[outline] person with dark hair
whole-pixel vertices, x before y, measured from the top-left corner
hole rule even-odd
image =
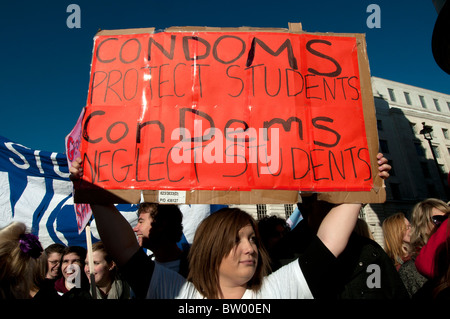
[[[182,220],[183,216],[177,205],[167,205],[143,202],[139,205],[138,214],[138,223],[133,229],[138,238],[139,245],[144,248],[149,249],[152,253],[151,257],[154,258],[155,262],[175,271],[186,277],[188,272],[188,264],[187,260],[188,250],[183,250],[176,244],[181,240],[183,232]]]
[[[276,254],[275,248],[280,240],[291,230],[285,219],[282,218],[275,215],[270,216],[264,216],[262,219],[258,220],[258,230],[260,234],[262,242],[270,257]]]
[[[89,288],[89,282],[84,272],[85,260],[87,252],[85,248],[78,246],[69,246],[64,249],[61,258],[61,266],[60,271],[62,275],[56,282],[54,286],[59,295],[68,298],[73,298],[90,299]]]
[[[45,248],[45,254],[47,258],[48,268],[48,270],[46,274],[46,278],[50,279],[55,280],[61,275],[60,268],[61,255],[65,248],[64,244],[54,243]]]

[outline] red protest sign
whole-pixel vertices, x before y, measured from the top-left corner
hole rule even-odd
[[[198,31],[103,35],[95,36],[88,101],[85,111],[81,149],[84,167],[84,180],[106,189],[242,190],[263,189],[330,191],[369,191],[373,185],[369,151],[366,135],[356,41],[355,37],[275,32],[215,32]]]

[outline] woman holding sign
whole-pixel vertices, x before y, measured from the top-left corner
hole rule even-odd
[[[128,221],[119,213],[114,205],[91,205],[101,239],[138,298],[195,298],[248,299],[263,298],[267,299],[314,298],[318,296],[315,292],[330,288],[330,282],[323,280],[324,274],[330,273],[338,255],[343,251],[356,222],[362,204],[341,204],[333,207],[322,222],[315,238],[303,256],[268,276],[269,260],[260,240],[255,221],[250,215],[239,209],[226,208],[205,218],[197,230],[190,252],[190,271],[187,279],[174,272],[156,264],[146,255],[137,242],[136,237]],[[378,155],[381,178],[387,178],[390,167],[383,155]],[[76,159],[69,170],[75,178],[82,175],[81,159]]]

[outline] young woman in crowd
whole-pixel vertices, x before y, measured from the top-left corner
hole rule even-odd
[[[412,210],[411,219],[411,223],[412,229],[410,251],[411,259],[404,263],[399,269],[399,273],[411,297],[424,285],[427,280],[428,279],[419,273],[415,265],[415,261],[417,256],[432,234],[436,231],[438,222],[444,215],[448,214],[449,208],[445,202],[439,199],[433,198],[429,198],[416,204]]]
[[[102,242],[97,242],[92,245],[92,256],[94,267],[94,278],[96,290],[95,295],[95,299],[130,299],[130,289],[127,283],[120,279],[116,265],[109,254],[106,251]],[[89,269],[89,259],[87,256],[86,258],[84,270],[90,283],[92,279]],[[93,295],[92,291],[90,295]]]
[[[407,261],[411,258],[410,252],[411,230],[411,225],[409,221],[402,212],[400,212],[390,216],[383,221],[382,227],[384,238],[384,248],[389,257],[391,258],[397,270],[401,267],[401,265]]]

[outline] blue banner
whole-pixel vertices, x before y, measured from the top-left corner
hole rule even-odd
[[[34,150],[0,136],[0,228],[4,227],[13,221],[20,221],[26,224],[31,231],[38,236],[44,248],[53,243],[60,243],[71,246],[76,245],[86,247],[86,238],[85,231],[78,233],[77,225],[72,196],[72,184],[69,178],[68,164],[65,154]],[[132,225],[136,223],[137,219],[136,213],[138,205],[121,204],[117,207]],[[94,220],[91,225],[91,230],[93,237],[93,243],[99,239]]]

